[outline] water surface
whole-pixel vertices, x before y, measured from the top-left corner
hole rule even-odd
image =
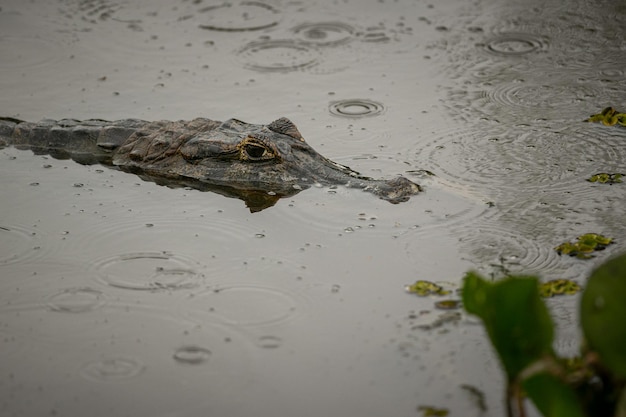
[[[600,262],[624,249],[625,185],[591,184],[584,179],[598,172],[626,172],[626,130],[581,122],[608,105],[626,107],[626,9],[617,2],[475,2],[355,1],[260,2],[56,0],[4,1],[0,9],[0,115],[35,121],[45,118],[147,119],[238,118],[251,123],[266,123],[288,116],[315,150],[372,178],[404,175],[424,186],[425,192],[395,206],[358,190],[314,187],[254,214],[240,200],[184,188],[170,189],[103,166],[87,166],[11,148],[0,149],[0,409],[2,415],[145,415],[160,416],[255,415],[344,416],[419,415],[418,406],[449,408],[452,415],[502,415],[502,374],[479,325],[459,311],[437,310],[436,299],[411,297],[403,288],[419,279],[438,281],[456,290],[468,268],[499,279],[505,272],[539,273],[544,279],[572,278],[584,286],[585,275]],[[559,257],[552,248],[587,231],[615,237],[618,242],[589,262]],[[574,355],[577,344],[575,299],[549,301],[560,327],[557,349]],[[482,393],[488,410],[482,410],[476,393]]]

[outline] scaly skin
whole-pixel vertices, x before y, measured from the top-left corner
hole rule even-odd
[[[35,153],[45,153],[57,157],[69,157],[81,163],[100,163],[138,174],[144,178],[169,185],[185,185],[204,190],[208,189],[244,199],[248,203],[263,196],[269,200],[262,203],[263,208],[273,204],[279,197],[292,195],[315,184],[338,185],[362,189],[392,203],[404,202],[422,190],[419,186],[403,177],[386,180],[376,180],[363,176],[347,167],[328,160],[307,144],[294,124],[286,118],[281,118],[267,125],[250,124],[234,119],[221,122],[200,118],[189,121],[157,121],[153,122],[131,119],[115,121],[93,120],[79,121],[71,119],[44,121],[32,123],[10,118],[0,118],[0,144],[32,149]]]

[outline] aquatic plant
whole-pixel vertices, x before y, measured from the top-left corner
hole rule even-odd
[[[446,290],[441,286],[432,282],[424,280],[417,280],[414,284],[406,286],[405,288],[407,292],[414,294],[418,296],[439,295],[446,295],[450,293],[450,291]]]
[[[622,182],[621,178],[622,178],[624,174],[618,173],[612,173],[614,174],[606,173],[600,173],[592,175],[592,176],[586,180],[590,182],[595,182],[603,184],[613,184]]]
[[[619,112],[612,107],[606,107],[602,112],[590,116],[585,122],[598,122],[603,124],[607,126],[613,126],[617,124],[622,126],[626,126],[626,113]]]
[[[581,286],[574,281],[567,279],[554,279],[541,284],[540,287],[540,293],[541,297],[547,298],[552,297],[558,295],[574,295],[582,290]]]
[[[554,326],[547,308],[541,297],[538,277],[513,276],[491,283],[472,271],[466,275],[462,292],[465,309],[482,320],[492,344],[500,359],[507,377],[507,416],[526,416],[525,397],[531,400],[540,412],[547,417],[626,417],[626,328],[623,324],[626,308],[623,298],[626,293],[626,253],[606,262],[592,272],[581,299],[580,319],[584,340],[581,344],[580,356],[573,358],[558,357],[553,348]]]
[[[605,249],[610,244],[614,243],[612,238],[594,233],[589,233],[578,236],[575,242],[565,242],[554,248],[560,255],[567,255],[574,256],[580,259],[589,259],[593,257],[592,252],[599,251]]]

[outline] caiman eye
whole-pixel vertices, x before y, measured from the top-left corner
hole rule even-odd
[[[280,160],[281,158],[280,154],[276,145],[267,140],[268,144],[263,138],[259,139],[254,137],[249,136],[245,138],[236,146],[239,153],[239,158],[241,161],[258,162],[276,160]]]
[[[267,152],[267,150],[263,147],[258,145],[252,144],[246,144],[244,147],[244,151],[247,155],[247,157],[254,160],[263,158],[263,157]]]

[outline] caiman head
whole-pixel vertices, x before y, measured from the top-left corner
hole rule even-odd
[[[376,180],[363,176],[349,168],[325,158],[308,145],[294,124],[288,118],[281,118],[267,125],[249,124],[233,118],[217,125],[208,119],[197,119],[187,122],[171,122],[137,131],[117,150],[112,163],[126,170],[149,176],[153,181],[163,178],[184,182],[196,188],[223,189],[224,193],[237,195],[248,203],[266,197],[270,200],[260,204],[267,206],[273,204],[278,198],[294,194],[313,185],[342,185],[368,191],[392,203],[405,202],[413,195],[421,191],[420,186],[401,176],[390,180]]]

